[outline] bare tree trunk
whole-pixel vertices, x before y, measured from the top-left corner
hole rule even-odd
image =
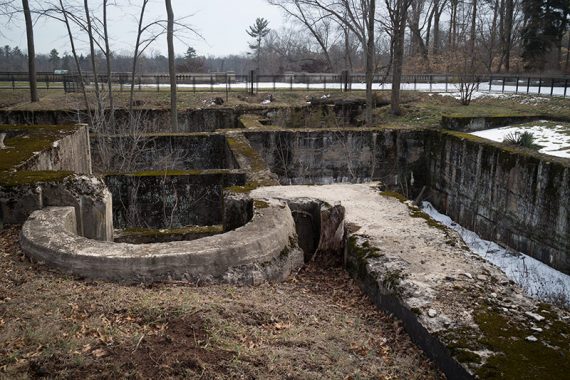
[[[494,52],[496,40],[497,28],[497,23],[499,12],[499,0],[496,0],[494,6],[492,23],[490,32],[490,36],[488,56],[488,61],[487,66],[490,73],[492,72],[494,56]]]
[[[451,11],[449,27],[448,40],[448,49],[455,49],[456,40],[457,26],[457,14],[458,0],[450,0],[451,2]]]
[[[505,68],[506,72],[510,72],[510,57],[512,46],[512,41],[514,9],[514,0],[505,0],[505,35],[504,48],[503,46],[505,57]]]
[[[81,84],[81,88],[86,108],[87,116],[89,120],[89,124],[93,126],[93,120],[91,112],[91,108],[89,102],[84,84],[84,79],[77,53],[73,36],[71,29],[67,12],[63,4],[63,0],[59,0],[60,10],[63,15],[66,28],[70,42],[72,53]]]
[[[175,64],[174,37],[174,15],[172,7],[171,0],[165,0],[167,13],[167,35],[168,55],[168,59],[170,83],[171,111],[171,126],[173,133],[178,131],[177,102],[177,86]]]
[[[434,13],[433,36],[433,42],[432,47],[433,45],[432,51],[435,56],[439,53],[440,39],[440,21],[441,13],[439,0],[434,0],[434,7],[435,13]]]
[[[96,96],[97,106],[97,114],[99,117],[102,113],[102,109],[101,98],[99,88],[97,69],[96,62],[94,42],[91,19],[89,9],[88,0],[84,0],[84,5],[86,18],[87,28],[88,35],[90,48],[91,62],[94,79],[95,92]]]
[[[394,40],[393,61],[392,81],[391,102],[391,111],[393,115],[401,115],[400,100],[400,91],[402,71],[404,51],[405,33],[408,3],[404,0],[398,0],[397,2],[394,20],[395,20],[393,35]]]
[[[35,61],[35,50],[32,19],[28,0],[22,0],[22,4],[25,18],[26,30],[28,53],[28,72],[30,87],[30,96],[31,102],[38,102],[39,98],[37,90],[37,79]]]
[[[566,48],[566,62],[564,65],[564,70],[567,74],[570,67],[570,33],[568,33],[568,44]]]
[[[348,70],[352,72],[353,68],[352,59],[352,54],[350,42],[349,29],[344,26],[343,25],[345,48],[345,64],[346,70]]]
[[[108,26],[107,17],[107,12],[108,0],[103,0],[103,22],[105,45],[106,54],[107,77],[108,92],[110,113],[111,120],[114,116],[114,102],[112,90],[112,81],[111,74],[112,76],[111,57],[111,52],[109,42]]]
[[[475,51],[476,41],[476,36],[477,14],[477,0],[472,0],[471,26],[470,36],[469,43],[469,53],[471,57],[471,71],[474,69],[476,57]]]
[[[135,78],[140,45],[143,31],[143,21],[147,4],[148,4],[149,0],[143,0],[141,8],[140,17],[139,15],[137,34],[134,53],[133,57],[131,77],[131,82],[129,100],[129,114],[132,114],[134,97]]]
[[[367,103],[366,112],[366,121],[368,126],[372,126],[373,122],[374,98],[372,88],[375,69],[375,24],[376,2],[375,0],[370,0],[369,4],[367,26],[367,46],[366,51],[367,55],[366,60],[366,99]]]

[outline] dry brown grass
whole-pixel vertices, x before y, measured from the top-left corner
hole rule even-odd
[[[442,377],[403,331],[398,322],[378,311],[358,289],[341,269],[310,266],[289,282],[275,285],[266,284],[255,288],[227,286],[197,287],[187,284],[164,284],[146,287],[82,281],[51,272],[28,261],[22,254],[17,242],[18,228],[11,227],[0,232],[0,378],[31,378],[43,376],[62,378],[231,378],[348,379],[369,378],[392,379],[437,379]]]

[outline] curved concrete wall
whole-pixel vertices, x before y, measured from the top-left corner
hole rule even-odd
[[[54,207],[35,211],[24,225],[21,234],[21,246],[29,257],[68,273],[88,278],[125,282],[149,282],[176,279],[209,282],[222,282],[255,284],[265,280],[280,281],[303,264],[303,252],[298,248],[295,226],[290,210],[284,202],[270,201],[267,206],[257,210],[251,222],[242,227],[230,232],[193,241],[135,245],[96,241],[78,236],[74,209],[70,207]]]

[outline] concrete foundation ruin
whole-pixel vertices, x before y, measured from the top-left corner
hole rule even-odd
[[[273,125],[278,109],[241,110],[221,109],[182,112],[184,133],[151,132],[137,138],[141,153],[129,158],[127,171],[117,159],[109,159],[102,147],[124,143],[122,135],[90,136],[86,125],[63,125],[75,116],[67,113],[2,113],[0,117],[5,123],[48,122],[53,126],[0,126],[0,133],[6,133],[5,146],[16,146],[15,150],[0,150],[0,223],[22,224],[21,247],[31,259],[79,277],[131,283],[178,280],[205,283],[259,284],[264,281],[282,281],[302,267],[316,252],[341,255],[347,269],[376,304],[401,319],[410,335],[450,378],[492,378],[494,373],[516,374],[513,364],[532,372],[532,367],[549,365],[543,355],[523,364],[518,363],[540,349],[555,355],[568,355],[569,313],[526,297],[496,268],[467,253],[459,237],[432,222],[398,193],[414,199],[427,193],[435,207],[482,236],[528,254],[565,273],[570,274],[570,162],[476,138],[461,132],[462,120],[452,124],[454,130],[431,126],[424,128],[366,128],[348,124],[342,127],[294,125],[294,118],[309,115],[310,109],[292,112],[284,126]],[[293,187],[278,185],[323,185],[340,183],[357,185],[337,188],[343,195],[359,189],[354,198],[328,196],[316,186],[307,186],[292,196]],[[366,198],[383,223],[357,217],[366,204],[354,208],[353,199]],[[521,344],[515,348],[492,339],[498,331],[508,331]],[[545,331],[538,343],[525,339],[538,329]],[[158,111],[149,114],[153,126],[166,116]],[[402,229],[381,224],[393,219]],[[34,139],[42,144],[25,146]]]

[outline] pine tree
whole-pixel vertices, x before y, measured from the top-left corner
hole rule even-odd
[[[523,52],[522,55],[527,70],[536,70],[543,71],[549,62],[552,68],[559,70],[561,45],[564,34],[568,26],[568,17],[570,13],[570,0],[523,0],[522,3],[524,18],[524,25],[522,31]]]
[[[255,24],[249,27],[246,31],[248,35],[256,40],[256,44],[249,44],[250,49],[254,50],[256,54],[257,66],[257,71],[261,70],[260,69],[260,64],[261,52],[262,40],[267,36],[270,31],[269,25],[269,21],[263,18],[257,18]]]

